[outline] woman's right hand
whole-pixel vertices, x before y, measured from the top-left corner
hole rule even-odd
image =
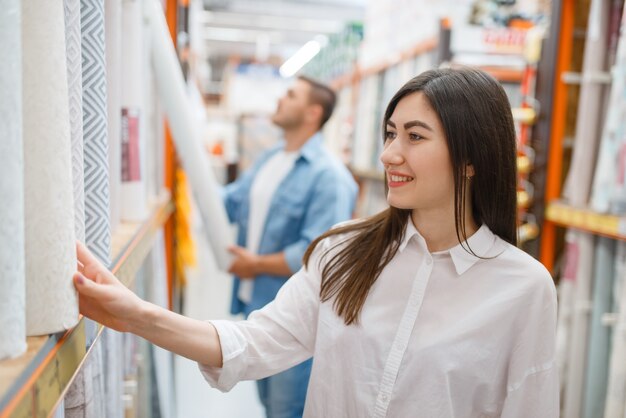
[[[127,332],[132,331],[132,320],[140,315],[144,301],[137,296],[120,282],[109,270],[100,263],[84,244],[77,242],[78,271],[74,276],[74,283],[79,295],[79,308],[81,314],[117,331]]]

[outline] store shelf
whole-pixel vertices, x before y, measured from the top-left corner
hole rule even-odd
[[[558,225],[573,228],[619,240],[626,241],[626,216],[619,216],[596,213],[588,209],[572,207],[561,201],[553,201],[548,204],[546,211],[546,219]]]
[[[15,359],[0,361],[0,418],[47,417],[51,414],[89,353],[86,349],[85,322],[82,317],[73,329],[50,336],[32,337],[27,338],[28,349],[26,353]],[[134,276],[152,247],[156,233],[163,226],[174,210],[174,206],[169,192],[165,191],[157,198],[150,216],[144,223],[121,224],[112,239],[112,251],[114,258],[111,270],[126,285],[131,284]]]
[[[539,235],[539,228],[537,224],[532,222],[522,224],[518,228],[518,244],[520,245],[537,238]]]

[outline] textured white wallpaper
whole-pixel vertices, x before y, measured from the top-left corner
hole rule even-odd
[[[0,10],[0,197],[0,209],[0,359],[17,356],[26,349],[25,334],[25,284],[24,239],[23,167],[21,73],[22,68],[20,28],[21,22],[20,0],[6,0]]]
[[[26,297],[26,322],[28,335],[43,335],[61,331],[75,325],[78,318],[78,306],[72,276],[76,268],[73,185],[72,180],[71,146],[64,23],[64,5],[62,0],[49,0],[44,2],[24,1],[23,6],[23,112],[25,200]]]

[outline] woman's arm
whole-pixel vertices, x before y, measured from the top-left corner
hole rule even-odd
[[[222,354],[219,337],[215,328],[212,324],[182,316],[142,300],[126,287],[108,270],[97,260],[83,244],[77,243],[78,266],[79,272],[74,277],[74,283],[79,295],[79,307],[82,314],[108,327],[123,332],[131,332],[165,349],[211,367],[222,367]]]

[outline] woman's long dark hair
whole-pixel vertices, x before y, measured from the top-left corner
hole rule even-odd
[[[385,112],[382,126],[384,130],[397,105],[404,97],[418,92],[422,93],[438,116],[444,131],[454,173],[456,234],[461,244],[467,239],[465,224],[465,190],[470,192],[473,217],[477,225],[486,224],[494,234],[513,245],[517,244],[516,219],[516,137],[510,106],[502,86],[493,78],[481,70],[466,67],[458,69],[439,69],[427,71],[407,82],[392,98]],[[370,289],[384,268],[395,255],[401,242],[411,211],[390,207],[385,210],[364,220],[330,230],[313,241],[304,255],[304,264],[308,266],[312,252],[320,241],[330,236],[347,233],[354,233],[350,240],[330,257],[324,257],[320,296],[323,302],[335,297],[333,307],[347,325],[357,322]],[[474,171],[470,188],[466,187],[466,166],[472,164]]]

